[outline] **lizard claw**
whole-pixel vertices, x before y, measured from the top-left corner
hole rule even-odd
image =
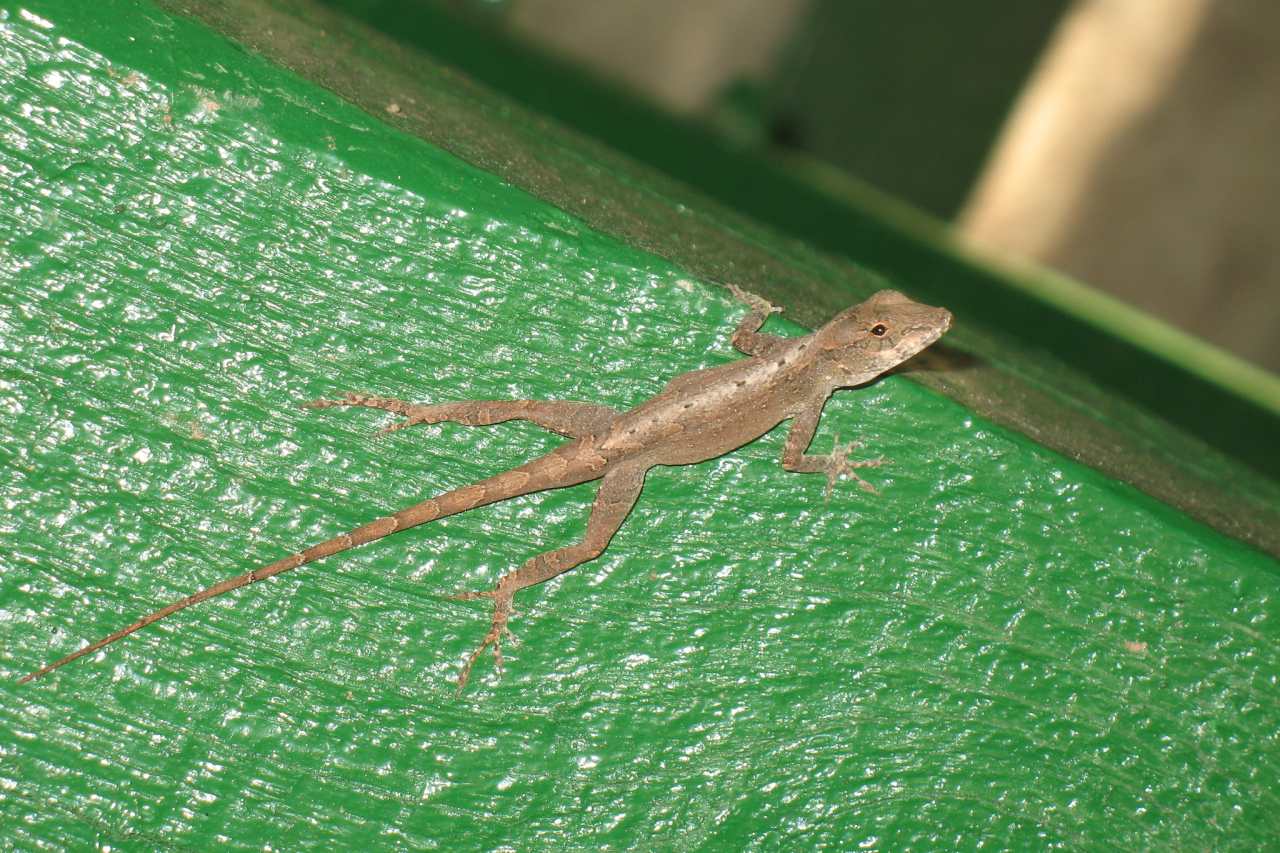
[[[854,441],[841,445],[837,435],[833,450],[826,458],[827,485],[825,491],[825,497],[829,499],[837,480],[844,476],[848,476],[857,482],[860,488],[872,494],[879,494],[874,486],[856,473],[854,469],[865,467],[877,467],[890,462],[883,457],[872,460],[849,460],[848,455],[849,451],[860,446],[860,442]]]
[[[736,285],[731,283],[727,286],[734,298],[750,307],[754,311],[767,316],[774,313],[781,313],[783,309],[774,305],[764,298],[756,294],[745,291]]]

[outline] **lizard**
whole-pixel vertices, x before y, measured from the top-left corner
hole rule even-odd
[[[491,599],[493,611],[490,629],[462,666],[456,686],[461,693],[479,656],[492,646],[497,672],[503,672],[502,639],[512,636],[508,627],[516,592],[557,576],[601,555],[637,500],[650,467],[691,464],[719,457],[759,438],[785,420],[792,420],[781,456],[782,467],[790,472],[826,474],[828,496],[839,477],[850,476],[866,491],[876,491],[855,469],[886,464],[886,459],[851,461],[847,454],[858,443],[838,444],[830,454],[807,454],[826,401],[836,389],[865,385],[930,346],[949,329],[952,317],[948,310],[915,302],[897,291],[883,290],[845,310],[808,336],[789,338],[759,332],[769,316],[781,310],[759,296],[729,285],[732,294],[750,309],[731,335],[731,345],[748,357],[676,376],[655,396],[626,411],[591,403],[549,400],[482,400],[421,404],[370,394],[348,393],[337,399],[318,399],[302,405],[306,408],[362,407],[388,411],[401,417],[382,433],[422,424],[448,422],[481,427],[511,420],[526,420],[569,439],[545,455],[499,474],[438,495],[276,561],[215,584],[153,612],[123,628],[19,679],[20,684],[31,681],[192,605],[427,522],[522,495],[601,480],[583,539],[573,544],[541,553],[501,576],[493,589],[457,594],[455,599]]]

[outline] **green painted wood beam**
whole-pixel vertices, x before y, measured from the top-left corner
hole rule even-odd
[[[419,57],[395,71],[396,49],[325,17],[325,36],[292,17],[302,5],[189,4],[202,21],[137,0],[0,2],[0,495],[7,509],[0,552],[0,824],[13,847],[211,848],[806,848],[991,846],[1263,846],[1276,833],[1277,561],[978,414],[926,385],[959,384],[993,360],[1012,375],[1020,365],[989,325],[975,321],[946,358],[832,401],[816,443],[856,436],[895,464],[877,471],[877,497],[847,487],[824,501],[823,483],[780,470],[781,432],[709,464],[653,471],[641,502],[604,557],[524,596],[505,678],[482,666],[470,692],[455,698],[451,678],[488,623],[484,607],[444,595],[487,585],[522,559],[581,535],[592,486],[533,496],[417,529],[194,609],[42,681],[18,688],[15,677],[175,597],[438,491],[487,475],[552,447],[557,439],[527,426],[423,428],[375,438],[378,417],[297,409],[297,402],[351,388],[431,400],[481,396],[574,397],[626,407],[657,391],[667,375],[733,358],[727,335],[740,310],[713,281],[725,275],[783,296],[806,323],[879,284],[874,275],[740,217]],[[219,14],[311,63],[303,77],[225,37]],[[593,217],[563,202],[587,197]]]

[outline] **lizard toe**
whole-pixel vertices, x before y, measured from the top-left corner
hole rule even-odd
[[[379,429],[375,432],[375,436],[381,437],[411,426],[416,423],[413,419],[406,418]]]
[[[467,591],[450,594],[446,597],[452,600],[458,600],[462,601],[479,599],[484,598],[489,599],[493,599],[497,593],[493,590],[485,590],[483,591]]]
[[[306,409],[325,409],[345,405],[344,401],[322,398],[304,402],[299,404],[299,408]]]

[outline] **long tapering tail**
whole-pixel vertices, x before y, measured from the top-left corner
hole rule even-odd
[[[128,626],[20,678],[18,683],[26,683],[113,643],[176,612],[209,599],[412,527],[481,506],[542,490],[578,484],[601,476],[601,460],[592,453],[582,453],[582,440],[570,442],[531,462],[481,481],[440,495],[379,519],[272,563],[220,582],[151,613]]]

